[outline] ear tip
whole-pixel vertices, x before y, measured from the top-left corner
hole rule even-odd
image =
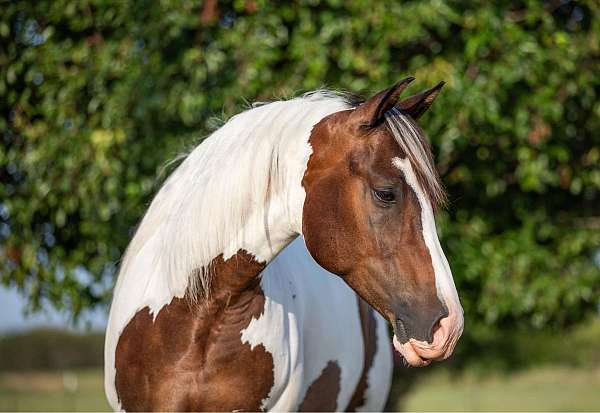
[[[442,80],[443,81],[438,82],[438,83],[435,87],[434,85],[434,89],[441,89],[446,83],[446,82]]]
[[[394,84],[391,88],[387,89],[387,94],[391,96],[395,99],[397,99],[410,83],[416,79],[412,76],[408,76]]]
[[[416,79],[415,78],[414,76],[408,76],[397,82],[396,82],[392,88],[393,89],[400,88],[398,87],[406,86]]]

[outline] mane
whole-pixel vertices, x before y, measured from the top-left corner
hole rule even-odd
[[[210,263],[221,254],[225,260],[235,254],[258,230],[270,242],[268,224],[265,220],[265,205],[286,196],[292,178],[300,183],[312,150],[307,141],[313,126],[328,114],[358,106],[360,100],[354,95],[321,89],[287,100],[253,104],[249,109],[234,116],[191,151],[167,179],[156,195],[141,222],[125,254],[119,273],[117,288],[126,274],[133,271],[140,289],[150,289],[165,283],[152,277],[166,277],[166,285],[171,294],[180,297],[187,295],[193,302],[209,293],[212,277]],[[408,157],[421,184],[434,205],[444,201],[444,192],[434,167],[430,149],[423,133],[412,120],[397,110],[392,108],[386,115],[386,124],[403,151]],[[254,252],[258,261],[267,261],[279,251]],[[248,222],[258,223],[250,229]],[[280,162],[286,155],[288,162]],[[290,161],[290,154],[297,158]]]
[[[345,94],[326,90],[317,90],[292,99],[255,104],[249,109],[234,116],[195,147],[166,180],[156,195],[141,222],[125,254],[119,273],[118,285],[123,275],[149,266],[140,262],[152,260],[151,267],[156,276],[167,277],[168,288],[172,294],[180,297],[186,294],[193,300],[210,292],[212,260],[222,254],[225,260],[234,254],[254,235],[248,225],[249,221],[261,224],[254,227],[255,231],[263,231],[269,241],[269,232],[265,222],[264,208],[277,197],[286,196],[290,180],[297,177],[299,186],[312,150],[308,142],[312,127],[327,115],[350,108],[350,101]],[[279,251],[267,252],[256,258],[259,262],[271,258]],[[139,281],[148,285],[158,281]],[[285,156],[289,162],[280,162]]]
[[[408,158],[415,172],[417,178],[427,197],[431,203],[434,210],[438,207],[442,206],[446,203],[447,197],[435,166],[430,146],[428,141],[422,129],[409,117],[396,108],[393,108],[385,114],[387,128],[392,134],[402,150]]]

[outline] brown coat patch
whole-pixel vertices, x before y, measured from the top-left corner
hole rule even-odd
[[[374,310],[363,300],[357,297],[359,304],[359,311],[364,347],[364,361],[362,374],[351,400],[346,411],[356,411],[357,408],[362,406],[366,403],[365,394],[368,385],[368,374],[372,366],[377,349],[377,333],[376,335],[377,322],[374,315]]]
[[[241,331],[245,329],[253,318],[259,318],[263,311],[265,299],[256,275],[265,267],[244,251],[240,251],[225,262],[221,256],[213,260],[212,267],[215,274],[213,292],[209,299],[196,306],[191,306],[186,298],[174,298],[170,304],[162,308],[154,320],[147,307],[139,311],[127,325],[120,336],[116,351],[116,390],[123,409],[134,411],[228,411],[237,410],[256,411],[261,410],[261,403],[268,395],[274,383],[272,357],[261,344],[251,349],[249,343],[243,344],[241,340]]]
[[[297,411],[335,411],[337,406],[337,398],[340,391],[341,373],[339,365],[334,361],[329,361],[319,376],[309,387],[303,401]]]

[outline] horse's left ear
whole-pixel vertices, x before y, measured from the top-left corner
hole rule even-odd
[[[399,102],[396,106],[400,111],[410,116],[416,120],[422,116],[430,107],[435,99],[439,94],[445,82],[442,81],[432,88],[418,94],[409,97]]]
[[[413,81],[415,77],[407,77],[397,83],[393,86],[380,92],[368,99],[354,110],[351,116],[353,120],[357,121],[360,125],[369,126],[375,126],[383,121],[385,113],[394,107],[398,102],[399,97],[403,90],[407,87],[409,83]]]

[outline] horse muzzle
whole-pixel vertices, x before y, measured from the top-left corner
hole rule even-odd
[[[424,340],[411,337],[410,330],[406,328],[405,323],[398,318],[394,324],[394,333],[393,344],[395,349],[402,354],[408,364],[414,367],[421,367],[429,365],[433,361],[447,359],[452,354],[457,343],[462,333],[464,325],[464,320],[462,308],[451,309],[448,314],[436,320],[428,336],[429,340]]]

